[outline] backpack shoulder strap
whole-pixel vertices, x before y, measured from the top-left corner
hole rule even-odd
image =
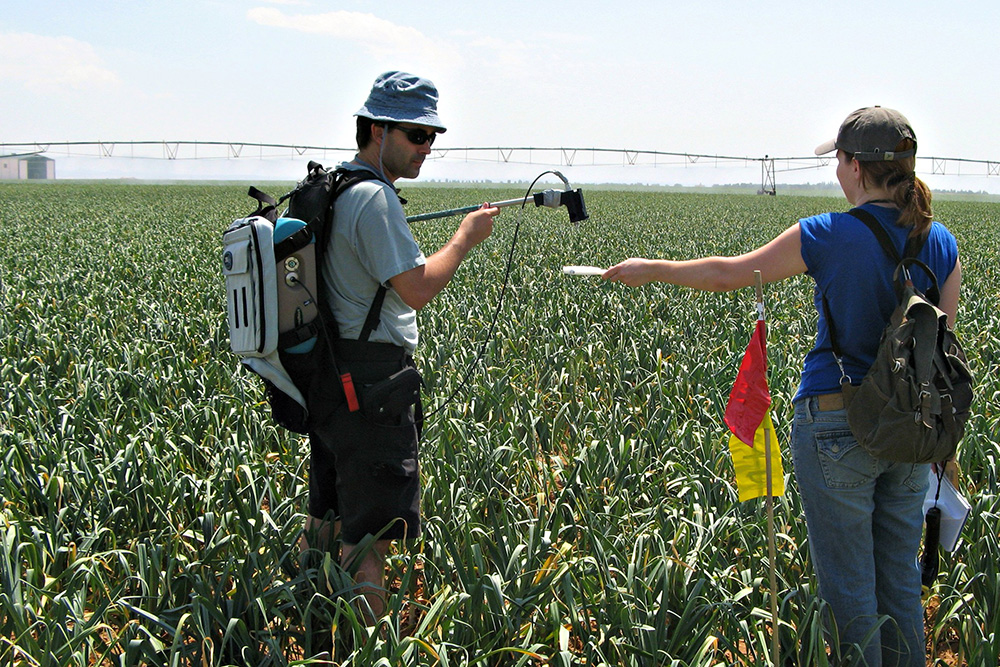
[[[375,174],[367,170],[350,170],[340,167],[334,173],[334,185],[331,194],[329,219],[332,219],[333,207],[336,200],[342,193],[355,184],[363,181],[377,179]],[[380,283],[359,336],[359,341],[368,341],[371,335],[377,328],[380,322],[380,315],[387,289],[385,285]]]
[[[274,198],[253,186],[250,186],[247,194],[258,202],[257,209],[249,217],[253,217],[257,216],[262,217],[274,223],[277,217],[277,209],[278,203]]]
[[[336,201],[342,193],[355,184],[366,180],[377,179],[376,175],[366,170],[348,170],[340,167],[330,174],[331,182],[326,212],[325,219],[314,221],[320,226],[316,235],[317,241],[325,252],[331,230],[330,222],[333,220],[334,208]],[[310,161],[309,166],[310,173],[314,172],[325,175],[327,173],[320,164]]]
[[[846,212],[865,224],[877,238],[885,254],[898,266],[900,259],[898,253],[888,235],[871,213],[859,208],[854,208]],[[837,339],[835,325],[826,295],[821,293],[821,300],[828,327],[833,352],[840,365],[843,353]],[[844,367],[841,365],[842,373]]]
[[[338,167],[335,171],[337,178],[337,190],[336,195],[338,195],[355,183],[367,180],[379,179],[377,175],[367,169],[347,169],[343,167]]]
[[[903,258],[915,258],[922,249],[928,238],[927,234],[916,237],[909,237],[904,248],[903,257],[900,256],[887,232],[871,213],[861,208],[854,208],[846,212],[865,224],[877,238],[883,250],[893,263],[898,265]]]
[[[359,336],[359,340],[364,342],[368,341],[371,335],[377,328],[380,323],[380,316],[382,307],[387,290],[385,285],[380,283]]]
[[[928,266],[916,258],[930,235],[924,234],[918,237],[908,237],[902,257],[900,256],[887,232],[871,213],[857,207],[847,212],[860,220],[874,233],[886,255],[897,267],[892,278],[897,287],[897,297],[902,297],[901,285],[897,279],[902,267],[904,280],[909,280],[908,267],[912,265],[918,266],[926,272],[931,280],[932,285],[925,297],[936,306],[940,300],[940,292],[936,277]]]
[[[885,254],[896,267],[893,277],[896,284],[901,263],[910,264],[915,263],[930,271],[926,266],[916,258],[927,239],[927,235],[908,238],[902,258],[887,231],[869,211],[856,207],[846,212],[861,221],[874,234]],[[822,305],[830,334],[831,345],[839,364],[843,354],[837,340],[835,326],[825,294],[821,294]],[[933,285],[932,289],[928,291],[928,299],[937,305],[939,298],[939,293],[934,275],[930,273]]]
[[[846,212],[861,221],[874,234],[887,257],[895,264],[898,264],[901,258],[892,241],[888,234],[875,217],[869,212],[860,208],[854,208]]]
[[[841,361],[843,354],[842,350],[839,345],[836,334],[836,329],[828,301],[824,293],[820,292],[821,300],[829,334],[833,353],[843,374],[844,370]]]

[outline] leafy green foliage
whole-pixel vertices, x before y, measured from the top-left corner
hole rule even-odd
[[[456,395],[426,426],[422,452],[424,535],[391,553],[389,613],[372,632],[356,610],[354,582],[327,553],[298,551],[307,488],[306,441],[269,424],[261,386],[229,354],[219,256],[222,229],[250,209],[242,187],[56,184],[0,184],[0,357],[0,663],[25,665],[302,664],[326,647],[337,664],[370,665],[655,665],[770,664],[765,520],[758,502],[737,504],[721,415],[753,322],[753,293],[705,294],[663,285],[633,289],[560,274],[562,264],[610,264],[629,256],[683,257],[741,253],[767,240],[803,215],[844,206],[836,199],[588,191],[591,221],[571,227],[560,210],[507,208],[497,220],[494,236],[471,254],[447,290],[421,312],[420,360],[429,411]],[[1000,580],[996,575],[999,399],[996,204],[943,202],[936,210],[960,239],[965,279],[959,329],[980,386],[962,453],[965,488],[975,507],[962,550],[944,559],[928,627],[931,642],[946,642],[969,665],[989,664],[1000,651]],[[793,483],[776,507],[782,653],[802,664],[836,664],[823,643],[824,604],[815,597],[800,503]],[[811,283],[806,277],[767,287],[771,390],[780,434],[815,325]],[[408,192],[411,214],[522,194],[507,192],[417,187]],[[429,253],[449,238],[457,220],[415,223],[417,239]],[[515,226],[521,226],[507,293],[494,335],[487,339]],[[462,381],[481,347],[484,360]]]

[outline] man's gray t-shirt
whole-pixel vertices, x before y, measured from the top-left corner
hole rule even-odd
[[[426,263],[426,259],[412,236],[401,205],[392,187],[380,179],[361,181],[347,189],[336,201],[329,246],[325,255],[322,276],[342,338],[358,339],[380,283],[388,285],[391,278]],[[381,322],[369,338],[370,342],[388,342],[402,347],[412,354],[418,342],[415,310],[406,305],[391,287],[387,291],[380,315]],[[363,169],[357,165],[349,163],[342,166],[352,169]]]

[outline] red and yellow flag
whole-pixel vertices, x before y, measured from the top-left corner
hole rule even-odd
[[[728,401],[724,419],[732,434],[729,444],[735,471],[739,500],[743,501],[766,495],[768,491],[767,468],[767,450],[770,449],[771,463],[771,496],[780,496],[784,495],[784,477],[776,434],[769,413],[771,398],[767,381],[766,327],[763,317],[759,317],[753,334],[747,348]]]

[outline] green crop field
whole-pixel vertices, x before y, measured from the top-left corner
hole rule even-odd
[[[333,659],[337,665],[684,665],[769,665],[770,629],[766,524],[762,500],[738,504],[722,413],[755,317],[753,290],[717,295],[661,285],[634,289],[561,274],[563,264],[608,265],[631,255],[682,257],[745,252],[805,215],[847,206],[843,199],[588,191],[589,221],[573,228],[563,210],[504,208],[492,238],[472,252],[449,287],[419,315],[426,406],[432,410],[454,391],[457,396],[426,424],[422,449],[424,536],[391,552],[389,614],[370,632],[354,610],[351,577],[321,553],[299,554],[296,543],[305,512],[307,441],[269,423],[261,385],[229,353],[220,262],[221,231],[252,208],[242,185],[0,184],[0,665],[279,665],[307,662],[335,627]],[[941,665],[993,666],[1000,654],[999,493],[1000,353],[1000,203],[941,201],[935,212],[958,236],[965,279],[958,328],[978,382],[976,403],[961,450],[962,488],[974,508],[960,550],[942,554],[941,572],[927,605],[928,646]],[[785,664],[830,664],[823,640],[824,605],[817,599],[799,497],[794,482],[776,504],[779,631]],[[801,359],[811,345],[815,322],[809,278],[765,286],[773,411],[783,450]],[[406,187],[409,214],[522,195],[517,191]],[[458,224],[455,218],[413,225],[424,251],[434,251]],[[488,336],[517,222],[520,226],[508,288],[493,336]],[[484,357],[463,386],[461,378],[481,348]]]

